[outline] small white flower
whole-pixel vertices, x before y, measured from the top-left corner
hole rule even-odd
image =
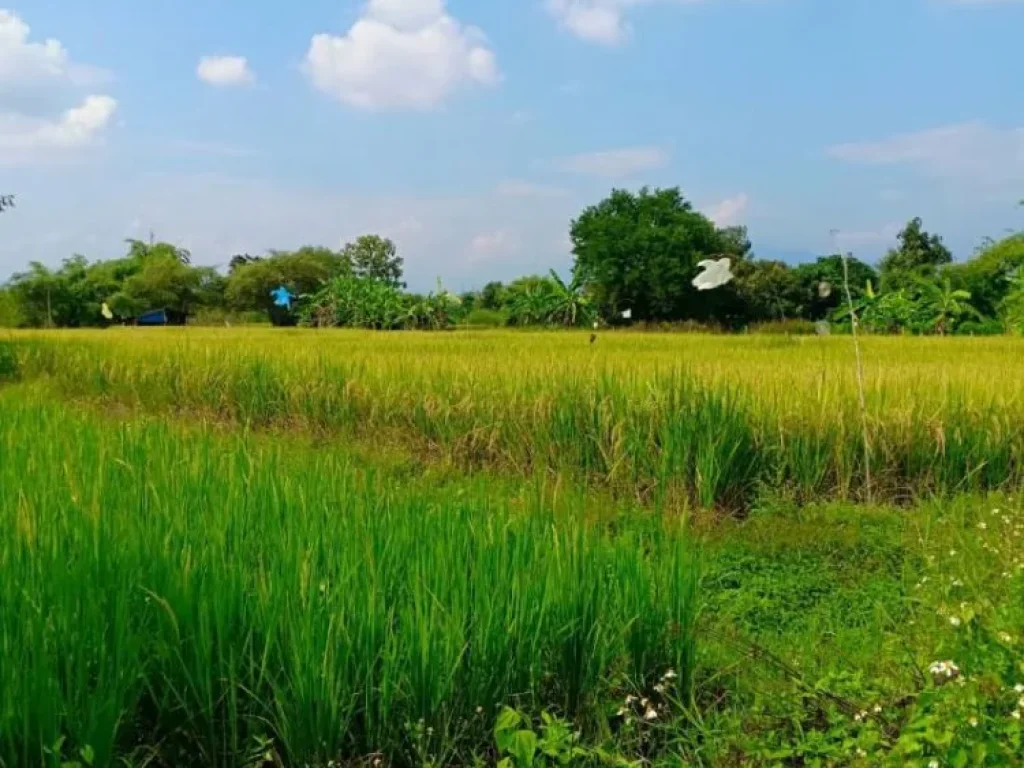
[[[1005,632],[1001,632],[999,635],[999,639],[1003,642],[1008,644],[1012,643],[1013,639],[1011,635]]]
[[[978,723],[978,719],[976,717],[972,716],[973,717],[970,717],[968,721],[972,728],[973,727],[977,727]]]
[[[957,552],[954,548],[949,551],[949,555],[952,556],[956,556]]]
[[[1024,693],[1024,684],[1017,683],[1014,687],[1014,691],[1018,693]]]
[[[977,527],[982,530],[986,530],[988,526],[985,522],[979,522]]]
[[[617,716],[621,717],[625,716],[628,712],[628,710],[627,709],[623,707],[618,710],[616,714]]]
[[[481,706],[477,706],[475,711],[478,715],[483,713],[483,707]]]
[[[882,712],[882,708],[881,706],[876,704],[873,709],[873,712],[877,714]]]
[[[961,624],[961,619],[955,616],[951,616],[949,620],[950,624],[955,627],[959,627]]]
[[[939,768],[940,765],[938,760],[936,759],[932,759],[928,764],[928,768]]]
[[[652,721],[657,719],[658,715],[656,711],[652,708],[648,708],[645,712],[643,717],[645,721]]]
[[[1018,708],[1018,710],[1014,710],[1011,714],[1011,716],[1015,719],[1020,720],[1021,718],[1021,712]]]
[[[660,695],[665,693],[665,686],[661,684],[656,684],[653,688],[654,691]]]
[[[867,752],[861,748],[858,748],[856,751],[857,756],[862,758],[867,756]]]
[[[951,586],[956,587],[961,587],[963,586],[963,582],[959,579],[953,578],[951,582]]]
[[[677,678],[677,674],[674,670],[670,668],[665,673],[663,677],[664,679],[669,680]]]
[[[716,260],[707,259],[698,262],[697,267],[704,270],[693,279],[692,284],[700,291],[715,289],[731,281],[733,277],[731,270],[731,259],[727,258]]]

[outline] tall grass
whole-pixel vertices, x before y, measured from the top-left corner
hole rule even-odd
[[[130,419],[118,422],[46,405],[10,388],[0,401],[0,766],[58,765],[88,747],[101,767],[121,757],[164,765],[242,765],[252,748],[267,744],[286,765],[326,765],[328,761],[378,755],[393,765],[420,765],[429,755],[444,763],[485,742],[497,705],[508,703],[560,712],[593,729],[602,726],[606,701],[649,684],[671,666],[687,678],[693,670],[696,562],[680,524],[669,520],[610,526],[593,519],[585,499],[535,483],[532,491],[508,498],[477,479],[439,490],[366,468],[336,450]],[[247,372],[223,382],[251,415],[276,407],[284,388],[260,357],[251,359]],[[126,384],[98,355],[82,381],[97,391]],[[188,404],[189,369],[184,368],[159,391],[169,404]],[[38,352],[61,356],[74,350],[43,346]]]
[[[495,332],[437,334],[287,331],[203,331],[16,334],[9,343],[23,377],[46,379],[67,396],[88,397],[141,409],[358,435],[376,441],[400,439],[468,466],[499,464],[525,470],[572,471],[640,494],[680,492],[696,505],[744,506],[760,486],[784,488],[803,498],[864,496],[866,472],[856,378],[850,373],[848,341],[813,337],[644,336],[633,334],[602,334],[595,345],[584,334]],[[864,338],[864,379],[874,490],[881,498],[1016,486],[1024,479],[1024,386],[1024,342],[1014,339],[934,339]]]

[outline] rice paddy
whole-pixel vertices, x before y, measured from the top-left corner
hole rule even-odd
[[[868,338],[865,347],[873,488],[867,488],[849,338],[661,335],[483,332],[439,334],[246,330],[129,331],[20,333],[0,338],[0,706],[0,766],[165,765],[597,765],[1010,765],[1021,757],[1013,687],[1024,683],[1020,483],[1024,466],[1024,343],[1014,339]],[[928,665],[949,659],[962,671],[949,687],[932,679]],[[515,739],[499,727],[518,712]]]

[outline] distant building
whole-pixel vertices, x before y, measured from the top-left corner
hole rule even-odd
[[[136,320],[136,325],[143,326],[182,326],[186,325],[187,315],[176,310],[166,308],[150,310],[140,315]]]

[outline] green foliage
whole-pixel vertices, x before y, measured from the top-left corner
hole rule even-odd
[[[401,281],[403,269],[403,259],[397,255],[397,248],[391,240],[377,235],[364,235],[344,247],[342,254],[351,265],[353,274],[357,277],[369,279],[384,283],[395,288],[403,288],[406,286]]]
[[[493,281],[487,283],[481,291],[479,305],[481,309],[497,310],[501,309],[505,303],[505,286],[499,281]]]
[[[468,326],[485,327],[498,328],[509,324],[509,317],[506,311],[480,308],[472,310],[465,315],[463,319],[463,323]]]
[[[637,194],[615,189],[607,199],[586,209],[570,225],[575,258],[574,275],[586,289],[601,315],[609,319],[630,308],[636,321],[656,321],[694,318],[701,319],[713,316],[717,299],[711,291],[701,296],[691,284],[701,260],[721,255],[742,259],[750,248],[743,232],[735,230],[722,231],[684,199],[678,188],[659,190],[644,188]]]
[[[735,278],[733,288],[741,305],[744,318],[749,322],[759,322],[775,320],[784,320],[799,316],[802,306],[803,292],[798,274],[784,263],[777,261],[746,261],[738,264],[734,270]]]
[[[229,308],[241,311],[258,310],[266,312],[279,324],[288,324],[288,318],[278,311],[271,296],[271,292],[281,286],[288,288],[295,296],[301,296],[318,292],[323,284],[333,279],[351,274],[352,268],[349,259],[344,253],[321,247],[307,246],[292,252],[276,251],[266,257],[245,262],[238,260],[228,278],[225,290],[225,299]]]
[[[993,318],[997,315],[1003,302],[1016,286],[1015,279],[1024,274],[1024,233],[1017,233],[997,242],[993,242],[984,247],[969,260],[963,263],[948,265],[942,273],[950,279],[954,287],[971,292],[972,303],[982,315]]]
[[[415,324],[413,309],[407,297],[394,285],[369,278],[343,276],[331,279],[319,290],[302,303],[300,315],[302,324],[320,327],[349,327],[382,330],[392,330],[410,327]]]
[[[798,303],[801,308],[801,314],[811,320],[823,320],[845,304],[843,256],[839,255],[820,256],[814,263],[801,264],[792,269],[799,284],[799,298]],[[855,303],[864,299],[867,284],[877,285],[878,277],[874,268],[852,257],[847,257],[849,272],[850,291]]]
[[[913,218],[897,236],[899,246],[890,250],[881,261],[879,267],[882,290],[887,292],[900,290],[921,279],[934,277],[939,267],[952,263],[952,255],[939,236],[923,231],[921,218]]]
[[[541,713],[541,725],[536,731],[528,716],[506,706],[499,714],[494,730],[494,740],[499,755],[498,768],[553,768],[557,766],[579,765],[593,760],[596,754],[580,745],[578,734],[574,732],[571,724],[546,712]]]
[[[16,328],[22,326],[25,321],[18,298],[10,289],[0,288],[0,328]]]

